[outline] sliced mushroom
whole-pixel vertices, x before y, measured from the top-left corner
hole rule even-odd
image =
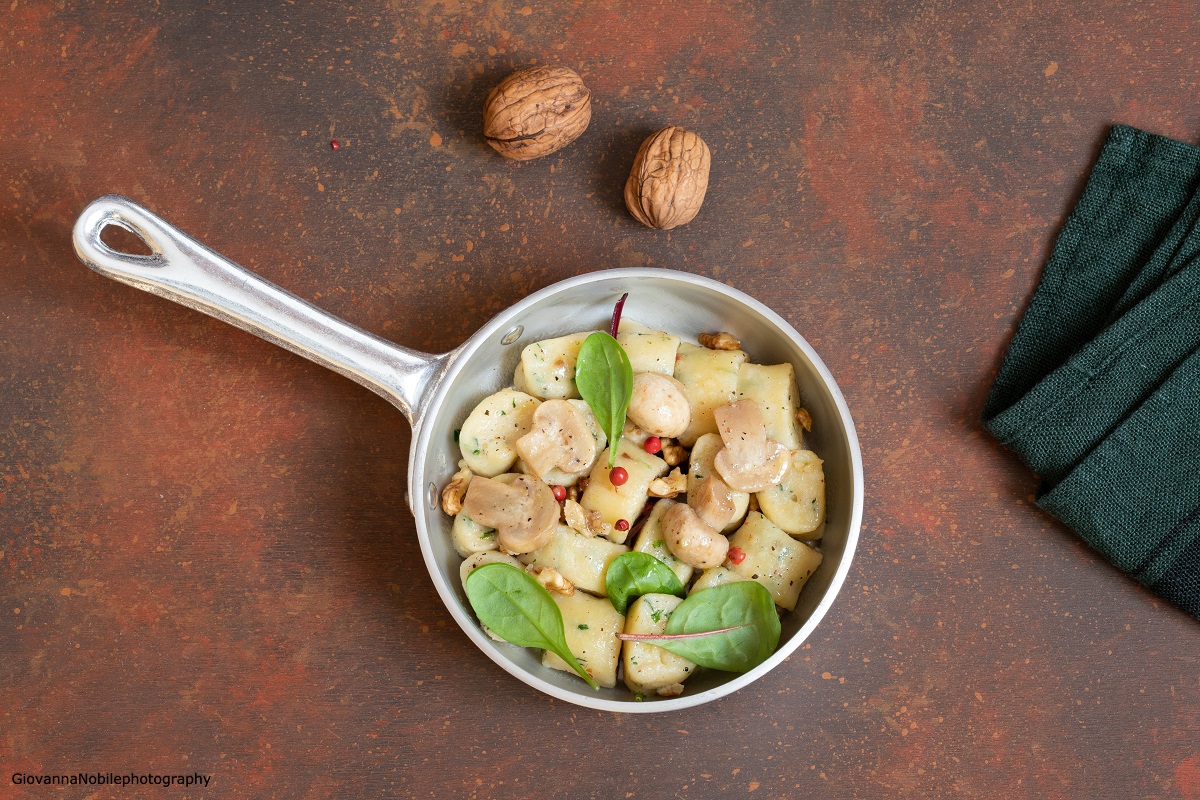
[[[514,446],[520,457],[538,477],[543,477],[556,468],[571,474],[584,472],[590,469],[596,458],[596,443],[586,422],[578,410],[565,400],[547,400],[540,405],[533,414],[531,431],[517,439]]]
[[[628,409],[628,416],[637,426],[653,435],[661,437],[677,437],[687,429],[691,419],[691,409],[682,383],[671,377],[656,373],[640,373],[635,375],[632,396]]]
[[[698,568],[705,569],[718,566],[724,562],[729,548],[729,540],[701,520],[690,506],[678,502],[669,508],[661,520],[661,528],[664,540],[672,554],[679,560]]]
[[[496,530],[499,543],[504,550],[514,553],[530,552],[547,544],[553,536],[559,515],[559,507],[549,486],[532,476],[520,475],[507,485],[499,480],[476,476],[469,485],[462,509],[477,523]]]
[[[729,487],[742,492],[759,492],[778,484],[786,473],[790,459],[790,451],[780,443],[766,438],[766,431],[760,408],[754,400],[742,400],[718,407],[714,412],[724,447],[714,458],[714,467]]]
[[[716,476],[708,476],[701,481],[694,492],[688,498],[688,504],[696,513],[700,520],[717,531],[721,530],[733,520],[736,512],[734,498],[727,484]]]

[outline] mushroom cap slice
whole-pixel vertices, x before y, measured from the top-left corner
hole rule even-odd
[[[634,376],[633,390],[627,413],[629,419],[646,432],[659,437],[677,437],[686,430],[691,420],[691,410],[684,385],[675,378],[657,373],[639,373]]]
[[[553,536],[559,516],[559,507],[549,486],[533,476],[520,475],[507,485],[498,480],[479,477],[471,480],[462,508],[474,521],[496,530],[499,543],[506,550],[516,553],[527,553],[544,546]]]
[[[715,408],[714,413],[718,428],[726,449],[730,450],[734,459],[739,463],[752,464],[760,464],[766,460],[766,430],[760,407],[754,400],[741,400]]]
[[[733,452],[727,447],[718,452],[714,459],[714,467],[729,486],[738,491],[753,493],[763,491],[779,484],[788,470],[791,452],[783,445],[772,440],[767,440],[765,461],[759,464],[749,464],[737,461],[733,456]]]
[[[708,476],[701,481],[694,492],[686,498],[689,504],[704,523],[719,531],[731,522],[736,512],[734,498],[727,484],[716,476]]]
[[[531,431],[516,440],[515,449],[527,466],[540,478],[557,468],[568,474],[576,474],[589,470],[594,462],[597,454],[596,442],[588,425],[578,410],[568,401],[555,399],[543,402],[533,414]]]
[[[742,492],[759,492],[778,484],[786,473],[790,459],[790,451],[780,443],[766,438],[766,429],[758,403],[752,400],[742,400],[716,408],[714,412],[720,434],[725,446],[714,458],[714,467],[729,487]]]
[[[691,507],[682,503],[676,503],[670,507],[662,517],[661,526],[664,541],[671,552],[677,559],[698,568],[704,569],[718,566],[724,562],[729,548],[729,542],[727,538],[702,521]]]

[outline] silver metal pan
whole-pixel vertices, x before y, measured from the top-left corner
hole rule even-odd
[[[455,350],[441,355],[425,354],[388,342],[329,314],[253,274],[211,250],[129,199],[111,194],[89,204],[75,224],[73,239],[78,258],[97,272],[233,324],[344,375],[374,391],[399,408],[413,428],[407,493],[422,551],[434,587],[466,635],[499,666],[531,686],[564,701],[618,713],[669,711],[706,703],[749,684],[776,667],[806,639],[830,607],[847,574],[859,534],[863,500],[863,475],[859,445],[849,410],[832,377],[811,346],[787,322],[756,300],[723,284],[689,274],[657,269],[604,270],[572,278],[540,290],[502,312]],[[777,653],[755,669],[741,676],[706,670],[689,681],[684,695],[636,702],[624,687],[596,692],[571,675],[541,667],[537,652],[490,640],[481,630],[470,611],[458,576],[461,559],[450,544],[450,521],[439,509],[439,490],[453,474],[459,453],[452,436],[480,398],[509,385],[525,344],[579,330],[606,328],[615,300],[629,291],[624,315],[695,341],[698,333],[726,330],[738,336],[755,363],[792,363],[814,427],[808,445],[826,461],[828,518],[821,543],[825,561],[804,589],[798,608],[783,618],[783,633]],[[140,236],[153,253],[143,256],[117,252],[101,241],[101,232],[113,224]]]

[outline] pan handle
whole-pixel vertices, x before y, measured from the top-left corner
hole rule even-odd
[[[74,227],[73,240],[77,255],[87,266],[105,276],[171,300],[237,326],[352,379],[397,405],[412,425],[426,395],[452,354],[430,355],[398,346],[329,314],[219,255],[135,202],[118,195],[107,195],[92,202],[81,214]],[[152,251],[149,256],[120,253],[100,240],[106,226],[115,225],[137,235]]]

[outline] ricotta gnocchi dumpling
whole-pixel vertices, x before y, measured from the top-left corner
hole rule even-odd
[[[825,522],[825,481],[822,461],[813,451],[801,450],[792,453],[788,470],[779,484],[756,494],[763,514],[787,533],[806,539]]]
[[[740,350],[732,351],[713,350],[685,343],[680,343],[674,377],[683,384],[691,409],[691,419],[688,427],[678,438],[681,444],[691,447],[702,434],[719,432],[713,412],[718,407],[735,401],[737,397],[739,367],[747,360],[746,353]]]
[[[609,454],[607,450],[601,455],[592,471],[587,488],[579,501],[585,509],[599,511],[603,521],[615,526],[622,519],[630,526],[636,521],[649,497],[649,485],[651,481],[666,474],[669,468],[664,460],[622,439],[618,446],[617,466],[627,471],[628,479],[619,486],[614,486],[610,479]]]
[[[537,550],[519,557],[522,562],[540,567],[553,567],[576,587],[597,595],[605,595],[605,574],[609,565],[615,558],[630,549],[600,537],[587,537],[564,525],[559,525],[551,541]]]
[[[739,547],[746,557],[738,563],[729,565],[730,570],[745,578],[757,581],[769,591],[777,605],[789,611],[794,609],[803,586],[820,565],[822,558],[821,552],[793,538],[759,512],[751,512],[745,523],[730,540],[731,547]]]
[[[621,643],[616,635],[624,630],[625,617],[615,610],[607,598],[595,597],[582,592],[577,592],[569,596],[552,595],[563,617],[565,638],[568,648],[584,668],[601,687],[611,688],[616,685]],[[542,662],[544,666],[575,674],[574,670],[556,654],[544,650]]]
[[[665,332],[653,329],[631,320],[623,319],[620,323],[617,339],[629,358],[634,373],[654,373],[670,376],[674,375],[677,354],[681,341],[679,337]]]
[[[650,642],[626,640],[623,644],[622,663],[625,684],[632,692],[647,694],[682,684],[696,671],[697,665]],[[661,634],[665,632],[671,612],[682,602],[681,598],[665,594],[647,594],[637,599],[631,606],[627,615],[624,632],[628,634]]]
[[[557,338],[544,340],[526,346],[514,376],[514,384],[516,388],[542,399],[561,399],[578,398],[579,394],[574,380],[576,363],[580,349],[590,332],[583,332]]]
[[[517,460],[515,441],[531,429],[533,415],[541,401],[523,392],[506,389],[487,397],[475,407],[459,431],[458,440],[463,459],[474,474],[486,477],[492,477],[508,472]]]

